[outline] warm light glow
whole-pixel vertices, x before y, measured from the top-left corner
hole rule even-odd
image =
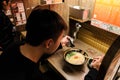
[[[106,23],[116,25],[114,26],[119,26],[120,28],[120,0],[96,0],[95,6],[94,10],[93,19],[96,19],[102,21]]]

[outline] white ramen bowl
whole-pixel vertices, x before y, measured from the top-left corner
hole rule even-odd
[[[70,51],[66,51],[64,54],[64,57],[65,61],[69,63],[69,64],[76,65],[83,65],[85,61],[85,56],[79,52],[75,50],[68,50]]]

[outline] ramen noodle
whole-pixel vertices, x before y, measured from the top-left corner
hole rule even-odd
[[[84,63],[85,59],[85,57],[81,54],[78,52],[71,52],[71,53],[66,55],[66,61],[67,61],[72,64],[79,65]]]

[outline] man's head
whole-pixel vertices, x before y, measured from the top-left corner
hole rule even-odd
[[[66,30],[67,30],[67,26],[63,19],[62,18],[59,14],[53,11],[46,9],[41,9],[38,7],[33,10],[28,18],[26,25],[27,34],[26,35],[26,43],[27,43],[33,46],[38,46],[43,43],[43,42],[48,40],[51,39],[55,42],[56,42],[62,33]]]
[[[8,6],[9,0],[0,0],[0,10],[3,10],[7,7],[5,6]]]

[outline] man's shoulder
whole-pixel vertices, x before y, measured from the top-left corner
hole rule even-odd
[[[14,52],[20,51],[19,50],[20,45],[21,45],[23,44],[19,41],[15,42],[13,42],[10,44],[8,46],[5,50],[5,53]]]
[[[26,80],[25,77],[26,79],[25,75],[26,74],[21,72],[20,74],[20,72],[12,73],[13,72],[9,73],[11,72],[7,73],[3,72],[2,74],[0,71],[0,80]]]
[[[20,54],[20,50],[19,47],[20,49],[20,44],[18,43],[11,43],[3,52],[0,56],[0,62],[10,62],[11,60],[15,59],[18,54]],[[9,59],[10,59],[10,60],[9,61]],[[6,64],[7,64],[8,63],[6,63]]]

